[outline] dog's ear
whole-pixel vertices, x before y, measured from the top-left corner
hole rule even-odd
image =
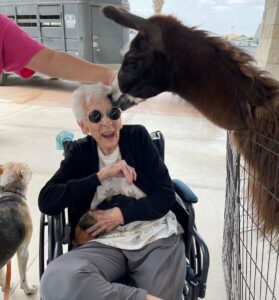
[[[5,166],[1,165],[0,166],[0,176],[3,174],[4,170],[3,166],[4,167]]]
[[[17,166],[16,169],[16,173],[18,177],[23,178],[23,174],[24,176],[23,172],[24,170],[19,166]]]
[[[32,172],[29,168],[23,167],[19,169],[19,173],[20,172],[18,175],[25,180],[27,180],[28,183],[31,180]]]
[[[22,165],[18,165],[20,166],[17,166],[16,173],[20,178],[24,178],[30,180],[32,172],[31,171],[28,167]]]
[[[23,178],[27,178],[25,179],[30,178],[31,178],[32,173],[30,169],[22,168],[18,170],[19,172],[19,174],[17,174]]]

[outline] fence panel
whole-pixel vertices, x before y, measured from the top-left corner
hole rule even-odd
[[[275,235],[272,233],[266,236],[263,224],[258,224],[257,219],[258,211],[252,206],[251,198],[256,197],[261,201],[260,197],[264,193],[268,193],[273,200],[278,201],[278,193],[276,184],[279,174],[279,143],[267,137],[261,135],[255,132],[251,132],[248,138],[251,145],[251,151],[260,151],[262,156],[268,157],[268,161],[272,160],[277,162],[276,166],[272,166],[273,172],[274,185],[271,190],[266,187],[261,180],[261,176],[256,176],[252,169],[244,159],[232,148],[232,133],[229,132],[227,142],[227,171],[226,194],[226,202],[224,216],[225,220],[223,240],[223,262],[228,300],[244,300],[248,299],[263,300],[279,300],[279,250]],[[279,216],[273,215],[272,219],[278,218]],[[264,170],[266,173],[270,170]]]

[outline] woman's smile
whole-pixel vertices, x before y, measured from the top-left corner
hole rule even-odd
[[[101,134],[103,138],[107,139],[108,140],[112,139],[113,137],[114,139],[115,133],[114,131],[108,131],[110,132],[105,132]]]

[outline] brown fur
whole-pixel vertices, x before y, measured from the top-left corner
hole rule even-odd
[[[30,211],[27,205],[25,204],[26,205],[22,205],[21,210],[22,215],[24,220],[25,220],[25,231],[26,233],[22,243],[24,244],[29,243],[30,239],[31,240],[33,228],[30,212]]]
[[[75,246],[76,245],[81,245],[93,239],[86,231],[88,228],[96,223],[96,219],[89,214],[91,212],[89,211],[88,211],[81,217],[75,229],[73,242]]]
[[[279,162],[277,155],[271,155],[263,147],[269,148],[270,143],[267,138],[257,136],[258,140],[263,146],[258,146],[254,140],[256,136],[255,131],[275,141],[279,141],[278,121],[279,113],[279,83],[255,67],[252,58],[242,51],[217,37],[208,37],[205,32],[193,30],[192,34],[198,35],[200,39],[209,44],[203,48],[204,54],[199,54],[216,63],[216,71],[206,78],[193,93],[193,98],[182,95],[188,100],[213,123],[225,129],[239,129],[233,131],[233,145],[245,159],[250,168],[249,189],[249,197],[253,211],[255,221],[261,226],[263,234],[273,234],[273,238],[278,240],[279,226],[279,202],[267,191],[276,192],[276,197],[279,198],[279,176],[275,184],[276,171]],[[201,66],[200,72],[208,73],[206,63]],[[199,68],[198,63],[199,59],[198,54],[193,59],[196,63],[195,68]],[[273,145],[272,150],[279,154],[278,145]],[[212,48],[216,50],[216,56],[212,52]]]
[[[77,225],[75,229],[73,244],[76,246],[79,246],[93,239],[86,231],[82,229]]]
[[[273,239],[279,242],[279,176],[278,172],[279,166],[278,156],[279,152],[279,130],[278,126],[279,110],[279,83],[267,74],[256,67],[253,59],[246,53],[222,39],[201,30],[184,26],[172,16],[154,16],[147,20],[137,18],[127,13],[109,6],[104,9],[105,15],[120,24],[139,30],[139,33],[131,43],[130,49],[126,54],[118,76],[120,89],[125,93],[134,97],[148,98],[165,91],[174,92],[189,102],[207,118],[216,125],[226,129],[232,130],[233,137],[232,141],[233,145],[245,159],[250,174],[247,192],[253,211],[253,219],[260,225],[262,233],[271,235]],[[158,65],[164,67],[163,75]]]
[[[26,294],[32,294],[36,292],[36,287],[28,284],[26,273],[28,258],[28,246],[31,239],[32,231],[32,222],[28,206],[26,200],[26,192],[28,184],[31,178],[31,170],[26,164],[20,163],[10,162],[0,166],[0,285],[3,289],[5,285],[4,278],[4,270],[3,268],[8,261],[17,253],[19,273],[20,275],[20,286]]]

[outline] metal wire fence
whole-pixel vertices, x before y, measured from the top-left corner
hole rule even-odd
[[[279,142],[263,136],[255,132],[251,132],[247,138],[251,144],[251,151],[260,151],[268,156],[268,161],[276,162],[276,167],[273,162],[272,168],[276,171],[271,175],[274,181],[273,190],[269,190],[267,186],[261,181],[261,177],[256,177],[248,162],[231,147],[232,134],[228,132],[227,147],[227,169],[226,198],[225,211],[224,216],[225,220],[223,240],[223,262],[227,295],[228,300],[279,300],[279,251],[278,242],[272,232],[267,235],[263,227],[263,224],[259,224],[257,216],[258,212],[251,206],[251,197],[261,197],[262,193],[268,193],[273,201],[278,201],[277,187],[279,175]],[[278,218],[279,216],[273,215],[272,218]],[[250,187],[257,187],[255,190]],[[269,168],[268,164],[265,168]]]

